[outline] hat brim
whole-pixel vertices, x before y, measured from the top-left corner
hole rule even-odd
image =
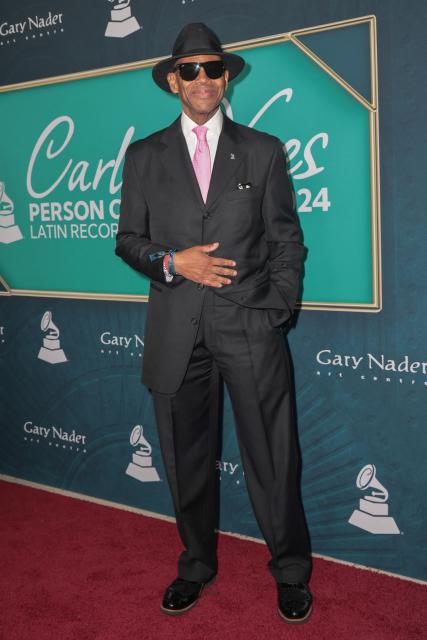
[[[184,57],[202,55],[219,55],[224,61],[225,66],[229,73],[229,81],[230,81],[237,77],[243,69],[245,65],[244,59],[238,55],[225,52],[211,51],[202,50],[202,51],[187,52],[186,54],[177,56],[172,56],[156,64],[152,70],[152,76],[155,83],[162,89],[171,93],[167,79],[167,74],[172,71],[176,61]]]

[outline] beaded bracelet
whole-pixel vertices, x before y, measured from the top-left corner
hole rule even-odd
[[[168,266],[168,270],[171,275],[178,275],[175,269],[174,264],[173,257],[176,251],[176,249],[170,249],[169,251]]]

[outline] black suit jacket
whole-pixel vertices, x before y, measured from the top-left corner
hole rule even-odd
[[[243,306],[268,309],[272,323],[277,327],[288,320],[293,311],[299,291],[302,260],[304,253],[301,230],[293,204],[293,197],[281,143],[277,138],[235,123],[224,116],[223,128],[219,139],[206,205],[203,201],[194,172],[179,118],[171,126],[129,146],[125,157],[120,218],[115,253],[138,271],[150,278],[151,283],[145,333],[142,382],[160,393],[174,393],[182,381],[195,340],[205,288],[181,276],[175,276],[171,283],[165,283],[161,259],[154,259],[157,252],[173,248],[180,250],[196,245],[219,242],[219,248],[210,254],[236,260],[238,274],[230,284],[213,290],[219,295]],[[238,183],[250,184],[250,188],[238,189]]]

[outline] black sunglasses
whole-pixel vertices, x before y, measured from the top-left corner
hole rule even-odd
[[[216,61],[200,62],[190,62],[180,63],[175,66],[173,70],[175,71],[179,71],[181,78],[185,81],[192,81],[196,79],[202,66],[207,76],[211,79],[218,79],[224,74],[225,68],[224,64],[222,60],[214,60]]]

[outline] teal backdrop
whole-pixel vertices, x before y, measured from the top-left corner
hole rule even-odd
[[[179,113],[179,100],[158,88],[152,81],[150,67],[136,70],[22,89],[3,93],[0,108],[2,145],[0,149],[0,164],[8,197],[13,200],[15,217],[24,239],[1,247],[0,271],[11,289],[39,292],[87,293],[126,296],[147,295],[149,283],[147,279],[112,257],[117,229],[123,156],[128,144],[168,125]],[[378,307],[373,283],[378,267],[373,255],[378,253],[377,240],[372,237],[372,228],[380,213],[371,204],[376,185],[371,184],[371,164],[376,164],[376,148],[371,149],[372,110],[362,104],[292,42],[287,41],[240,51],[248,63],[243,78],[231,84],[224,105],[230,116],[239,122],[272,133],[280,138],[289,157],[289,169],[309,253],[305,268],[303,302],[311,304]]]
[[[147,305],[145,299],[129,301],[10,295],[6,286],[79,291],[80,297],[92,281],[94,290],[146,293],[146,279],[134,275],[113,253],[109,204],[120,196],[109,189],[114,166],[108,164],[96,190],[68,189],[67,179],[46,196],[29,196],[26,175],[36,140],[53,119],[64,116],[75,119],[76,129],[67,149],[55,156],[66,133],[66,121],[58,126],[56,144],[43,146],[54,158],[34,165],[34,191],[43,193],[68,160],[90,162],[86,179],[92,182],[99,162],[113,161],[130,126],[134,140],[177,116],[177,103],[144,80],[148,69],[12,91],[14,84],[151,59],[170,52],[178,30],[187,22],[202,20],[209,24],[226,44],[304,29],[299,39],[363,98],[357,101],[293,43],[243,50],[250,69],[228,96],[234,119],[248,125],[275,91],[292,88],[292,99],[279,98],[253,126],[275,132],[288,146],[293,184],[308,251],[303,293],[305,304],[288,334],[293,360],[300,445],[302,454],[302,494],[314,553],[427,581],[425,488],[427,484],[426,448],[427,340],[425,173],[426,126],[423,106],[427,101],[425,74],[427,7],[414,0],[263,0],[224,1],[130,0],[132,13],[141,28],[123,37],[105,37],[113,4],[105,1],[2,0],[0,10],[0,25],[25,24],[24,33],[0,36],[0,112],[0,206],[0,237],[14,242],[0,242],[0,330],[0,475],[172,516],[172,507],[161,459],[150,393],[140,382]],[[229,399],[225,390],[223,435],[217,463],[221,486],[221,530],[260,537],[245,488]],[[55,222],[30,220],[29,205],[43,203],[46,217],[67,201],[78,202],[81,217],[87,201],[105,201],[105,220],[96,219],[93,231],[108,237],[65,240],[31,239],[31,232]],[[381,223],[382,305],[372,305],[372,214],[368,126],[375,119],[366,102],[378,107]],[[366,22],[324,31],[312,28],[370,15],[376,16],[378,58],[378,103],[373,92],[369,51],[372,44]],[[139,446],[131,436],[138,424],[151,448],[149,480],[136,478],[129,467]],[[385,487],[387,519],[360,514],[360,500],[371,493],[373,481]],[[312,143],[313,157],[324,170],[312,176],[298,177],[308,167],[302,150],[318,132],[329,135],[324,149],[321,137]],[[31,27],[34,16],[50,13],[62,14],[57,30]],[[310,203],[326,187],[329,210],[301,211],[310,191]],[[330,304],[320,310],[307,304],[316,297]],[[68,220],[79,233],[88,220]],[[120,181],[121,164],[114,175],[113,190]]]

